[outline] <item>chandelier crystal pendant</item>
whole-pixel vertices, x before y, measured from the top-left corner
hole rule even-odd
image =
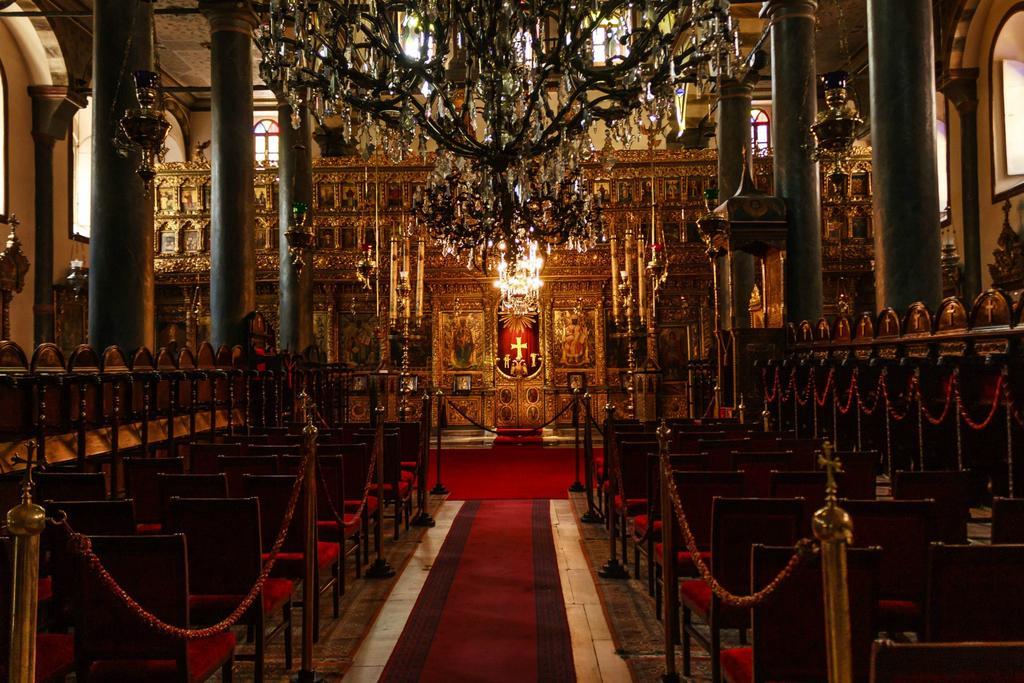
[[[543,284],[541,273],[544,261],[538,252],[537,242],[530,242],[526,253],[520,255],[510,264],[503,252],[498,263],[498,276],[493,285],[500,290],[502,295],[500,306],[503,312],[521,316],[538,312],[539,292]]]
[[[594,0],[569,4],[560,0],[431,0],[421,3],[392,0],[270,0],[256,39],[262,54],[261,73],[295,107],[305,104],[319,120],[339,121],[346,139],[394,158],[427,153],[429,140],[438,150],[437,168],[415,209],[450,251],[485,253],[502,242],[513,260],[532,240],[584,249],[599,239],[600,223],[579,182],[579,165],[595,153],[589,133],[596,122],[604,122],[607,137],[624,147],[634,138],[644,110],[677,106],[677,87],[696,83],[703,91],[738,66],[738,33],[725,0]]]

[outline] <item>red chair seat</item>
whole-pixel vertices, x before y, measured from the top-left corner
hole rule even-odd
[[[43,683],[52,680],[62,680],[74,670],[74,637],[68,634],[50,633],[38,633],[35,652],[36,660],[36,681]]]
[[[332,520],[321,520],[317,522],[319,536],[326,541],[337,542],[341,540],[342,535],[338,533],[338,525],[336,521]],[[345,514],[344,538],[349,538],[360,532],[361,522],[361,518],[350,514]]]
[[[626,498],[626,509],[627,515],[632,516],[639,513],[640,510],[646,509],[647,503],[647,498]],[[619,494],[614,497],[614,504],[616,512],[621,512],[622,508],[622,498]]]
[[[302,576],[304,571],[304,553],[298,552],[291,553],[283,552],[278,554],[272,576]],[[340,552],[338,543],[319,541],[317,545],[318,549],[318,564],[320,569],[325,569],[338,561]],[[269,553],[263,553],[262,558],[264,562],[269,558]]]
[[[647,514],[633,516],[634,535],[638,540],[642,540],[646,538],[648,533],[649,520]],[[662,528],[662,524],[661,520],[655,520],[652,531],[656,538],[660,538]]]
[[[685,549],[677,551],[676,566],[676,571],[677,575],[691,575],[695,574],[695,566],[688,550]],[[658,565],[662,565],[662,542],[656,542],[653,550],[655,561]],[[699,553],[701,558],[706,564],[710,564],[711,559],[711,555],[710,551],[702,551]]]
[[[680,598],[683,604],[699,615],[705,615],[709,614],[712,595],[711,587],[701,579],[683,581],[680,585]]]
[[[921,628],[922,610],[919,604],[909,600],[881,599],[878,605],[878,612],[879,624],[883,630],[887,630],[895,632],[915,631]]]
[[[753,647],[738,647],[721,651],[720,659],[722,672],[726,681],[730,683],[747,683],[753,681]]]
[[[400,476],[402,481],[408,483],[414,482],[416,477],[415,472],[408,470],[403,469]]]
[[[140,523],[136,525],[136,532],[139,534],[157,534],[162,532],[162,524],[158,523]]]
[[[52,577],[40,577],[38,581],[38,587],[37,596],[40,603],[50,600],[53,596],[53,588]]]
[[[415,470],[418,466],[418,462],[414,460],[415,461],[401,461],[400,465],[401,465],[402,469],[409,470]]]
[[[104,660],[92,664],[89,674],[89,681],[112,681],[120,683],[134,682],[145,683],[177,682],[181,680],[173,660]],[[190,683],[201,683],[211,677],[232,655],[236,642],[235,636],[230,630],[210,637],[188,641],[187,650]]]
[[[378,506],[378,499],[373,496],[368,496],[366,503],[366,510],[368,514],[372,515],[376,510]],[[360,504],[360,500],[345,500],[345,508],[346,512],[357,510]]]
[[[189,595],[190,620],[197,624],[213,624],[223,619],[235,609],[244,596],[234,595]],[[283,607],[295,590],[295,582],[289,579],[281,578],[268,578],[264,584],[261,599],[264,614],[272,614]]]

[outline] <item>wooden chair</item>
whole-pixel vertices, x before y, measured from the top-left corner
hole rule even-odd
[[[951,544],[965,544],[967,540],[967,523],[970,517],[970,476],[969,472],[949,471],[925,471],[921,472],[897,471],[893,483],[893,497],[898,500],[919,500],[930,499],[936,502],[935,511],[937,527],[934,531],[938,540]]]
[[[184,534],[187,542],[190,583],[189,606],[191,624],[210,625],[218,623],[235,609],[258,579],[262,565],[261,554],[263,545],[258,501],[253,498],[192,499],[175,498],[170,502],[168,532]],[[255,653],[251,655],[236,655],[236,659],[252,659],[255,664],[255,679],[258,683],[264,680],[264,658],[266,641],[282,631],[284,635],[285,669],[292,667],[292,597],[296,582],[286,578],[268,578],[264,584],[261,597],[247,612],[238,623],[251,627],[255,641]],[[281,620],[267,635],[266,624],[280,610]]]
[[[167,520],[167,514],[170,499],[175,497],[182,498],[227,498],[227,476],[221,473],[211,474],[172,474],[160,473],[156,475],[160,509],[162,522]]]
[[[189,445],[188,470],[192,474],[210,474],[217,473],[217,458],[221,456],[242,456],[247,454],[249,445],[241,443],[193,443]]]
[[[882,547],[879,594],[879,625],[882,630],[896,633],[908,631],[923,632],[923,622],[929,543],[934,540],[934,503],[930,501],[877,501],[843,500],[840,505],[851,515],[855,529],[854,544],[858,547]]]
[[[628,553],[629,521],[634,517],[647,511],[650,496],[648,471],[647,467],[649,454],[658,452],[658,442],[639,438],[631,435],[631,438],[625,438],[618,444],[618,449],[623,491],[618,492],[613,501],[613,509],[618,516],[617,530],[619,534],[623,564],[628,564]]]
[[[751,584],[750,548],[756,544],[793,547],[800,536],[803,501],[797,500],[735,498],[714,498],[712,512],[710,569],[717,580],[726,590],[739,595],[746,594]],[[722,629],[739,629],[743,643],[745,631],[750,625],[750,610],[728,606],[717,597],[703,579],[684,580],[679,586],[683,625],[682,642],[684,675],[691,676],[690,655],[690,641],[695,639],[712,657],[712,679],[714,683],[721,682],[720,638]],[[706,638],[692,623],[694,613],[710,628],[710,638]]]
[[[167,636],[156,630],[142,627],[138,619],[110,590],[86,562],[80,562],[78,570],[79,589],[76,593],[76,617],[75,640],[77,680],[83,683],[90,681],[143,681],[152,680],[205,681],[221,671],[223,681],[231,682],[235,637],[231,630],[206,638],[187,640]],[[184,535],[97,536],[92,539],[92,549],[114,580],[144,608],[166,622],[182,628],[189,625],[189,582]]]
[[[240,497],[244,495],[244,489],[242,477],[246,475],[275,475],[279,473],[279,461],[277,456],[269,455],[247,455],[243,456],[218,456],[217,461],[218,472],[224,473],[227,479],[228,495],[232,497]]]
[[[994,544],[1017,543],[1024,543],[1024,498],[1005,498],[997,497],[992,500],[991,541]]]
[[[39,472],[34,475],[36,483],[36,500],[41,501],[48,501],[52,500],[71,501],[104,500],[108,497],[105,479],[103,473],[63,472]]]
[[[157,474],[184,474],[184,461],[183,457],[169,458],[152,458],[132,457],[123,459],[123,467],[126,497],[133,499],[135,506],[135,516],[139,533],[157,533],[161,531],[162,512],[158,486]]]
[[[341,446],[333,446],[330,452],[339,455],[343,458],[344,471],[343,480],[345,488],[344,503],[346,514],[355,513],[358,509],[363,498],[368,475],[371,452],[369,443],[356,442]],[[371,492],[362,511],[362,529],[361,533],[363,546],[362,558],[365,562],[370,556],[369,540],[371,528],[375,536],[380,532],[375,514],[380,500]]]
[[[722,650],[720,660],[724,679],[730,683],[752,683],[756,681],[788,681],[827,680],[826,633],[820,555],[804,559],[790,577],[772,595],[751,610],[752,646]],[[865,681],[868,675],[872,643],[876,635],[877,575],[880,551],[876,549],[850,549],[847,554],[847,579],[850,598],[851,650],[855,680]],[[793,547],[769,547],[756,545],[752,548],[750,593],[761,590],[787,565],[793,553]]]
[[[296,477],[284,475],[242,475],[245,496],[259,499],[261,522],[268,532],[263,539],[263,559],[266,560],[278,531],[284,523],[290,497]],[[271,576],[288,578],[298,582],[302,581],[305,575],[305,558],[306,528],[302,521],[302,512],[297,509]],[[337,543],[316,541],[317,554],[315,559],[316,577],[316,595],[332,590],[333,613],[335,618],[339,617],[340,603],[340,591],[339,574],[340,555]],[[313,603],[314,619],[314,641],[319,638],[319,598]],[[328,572],[330,579],[321,586],[320,577],[322,572]]]
[[[716,498],[739,498],[743,496],[744,478],[741,472],[683,472],[673,472],[673,474],[682,507],[702,558],[707,563],[711,558],[712,520],[713,505]],[[688,577],[696,574],[691,555],[683,544],[682,532],[674,515],[672,520],[675,545],[672,555],[676,558],[676,577]],[[652,550],[659,576],[665,555],[662,543],[656,542]],[[661,594],[660,585],[655,585],[655,598],[660,614]],[[665,590],[675,590],[675,587],[665,587]]]
[[[945,683],[1024,683],[1024,642],[988,643],[897,643],[887,640],[878,640],[873,645],[870,683],[931,683],[939,680]]]
[[[1002,641],[1024,641],[1024,590],[1024,545],[948,545],[934,542],[930,549],[928,563],[928,588],[925,606],[926,617],[925,640],[933,642]]]
[[[771,497],[771,475],[773,471],[786,471],[794,469],[793,464],[796,454],[792,451],[749,451],[732,453],[734,468],[744,473],[744,496],[755,498],[766,498]]]
[[[881,454],[877,451],[837,451],[834,455],[841,460],[843,468],[843,476],[846,488],[841,497],[859,500],[874,500],[877,496],[877,478],[876,473]],[[815,468],[821,467],[816,463]]]

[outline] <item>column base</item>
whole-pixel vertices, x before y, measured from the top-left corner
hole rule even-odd
[[[410,525],[414,527],[423,527],[430,528],[435,527],[436,523],[430,514],[425,511],[421,511],[410,521]]]
[[[629,572],[625,568],[615,557],[606,562],[604,566],[598,571],[598,577],[608,579],[626,579],[630,578]]]
[[[661,679],[662,683],[680,683],[680,677],[678,673],[672,672],[674,673],[668,673],[662,674]]]
[[[430,491],[430,495],[445,495],[449,493],[449,491],[442,483],[438,482]]]
[[[382,579],[394,577],[396,573],[394,568],[382,557],[376,559],[370,567],[364,572],[364,577],[374,579]]]
[[[590,509],[581,515],[580,520],[581,522],[590,524],[595,523],[602,523],[604,520],[603,516],[597,511],[593,509]]]
[[[572,493],[582,493],[586,491],[585,487],[582,483],[577,480],[568,487],[568,491]]]
[[[314,670],[299,670],[291,680],[295,683],[324,683],[325,679]]]

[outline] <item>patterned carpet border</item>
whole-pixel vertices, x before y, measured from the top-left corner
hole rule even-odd
[[[417,681],[430,650],[440,620],[477,512],[481,501],[471,501],[464,504],[453,522],[452,526],[434,562],[410,616],[380,679],[391,682]]]
[[[564,681],[568,683],[576,680],[571,639],[560,578],[551,522],[550,500],[534,500],[532,508],[532,534],[534,577],[534,587],[537,627],[537,681]]]

